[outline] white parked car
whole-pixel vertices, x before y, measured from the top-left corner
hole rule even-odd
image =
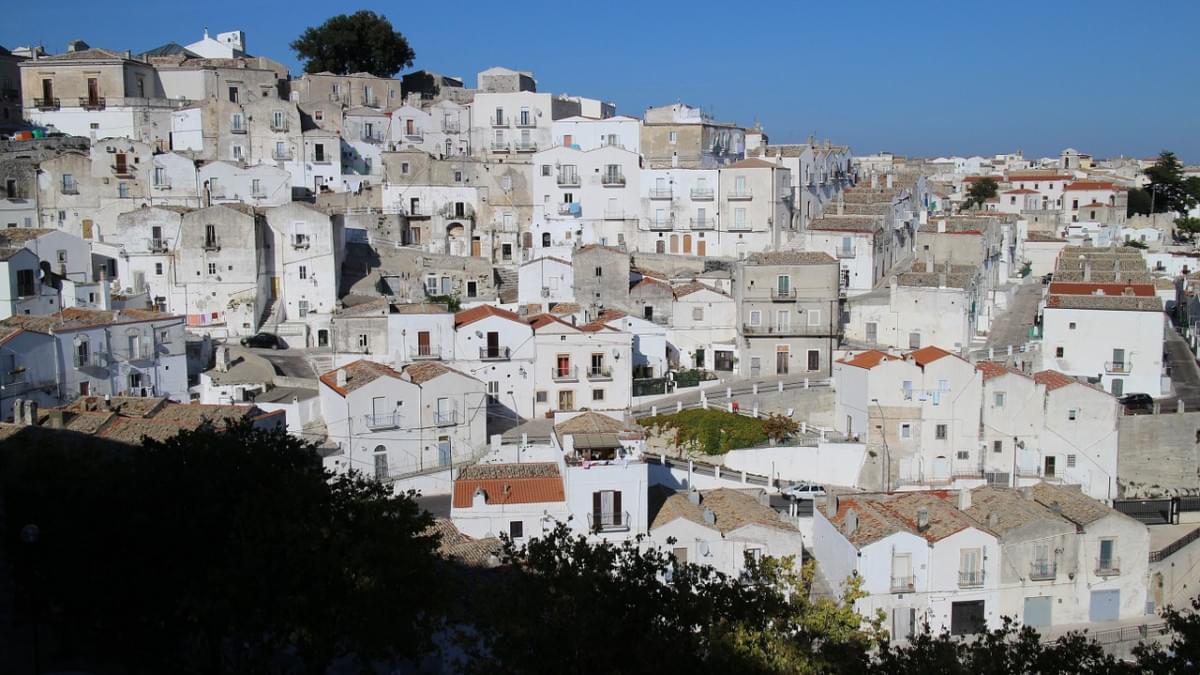
[[[792,500],[811,500],[817,497],[824,497],[826,493],[821,485],[801,482],[803,483],[795,483],[786,487],[781,490],[781,494],[785,497]]]

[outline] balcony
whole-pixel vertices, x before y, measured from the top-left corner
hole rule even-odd
[[[569,366],[563,367],[555,366],[551,368],[551,376],[554,381],[559,382],[576,382],[579,380],[577,368],[573,366]]]
[[[155,182],[152,186],[154,190],[165,191],[171,190],[171,182],[168,180],[160,180],[162,181]]]
[[[557,184],[561,187],[577,187],[581,185],[580,179],[578,173],[559,173],[556,179]]]
[[[714,219],[705,217],[706,218],[691,218],[689,221],[690,229],[695,230],[711,230],[715,229],[716,224]]]
[[[844,259],[854,258],[856,255],[856,249],[853,247],[840,247],[835,250],[835,258]]]
[[[606,532],[625,532],[631,529],[630,525],[631,521],[630,514],[627,512],[609,513],[600,513],[592,512],[587,514],[589,530],[595,533]]]
[[[748,222],[734,222],[728,224],[726,228],[727,230],[732,232],[737,231],[750,231],[753,229],[751,224]]]
[[[56,110],[60,109],[60,98],[34,98],[34,107],[41,111]]]
[[[461,128],[460,122],[455,120],[443,120],[441,128],[444,133],[459,133]]]
[[[648,195],[650,199],[654,199],[656,200],[663,199],[668,200],[673,198],[673,192],[671,188],[650,188]]]
[[[981,587],[984,582],[984,573],[982,569],[960,571],[958,577],[958,585],[962,588]]]
[[[106,101],[104,97],[79,97],[79,107],[85,110],[95,111],[105,109],[106,105]]]
[[[491,116],[490,119],[490,126],[497,128],[506,128],[510,126],[508,119],[502,116]]]
[[[440,427],[457,425],[459,423],[458,412],[456,409],[450,409],[448,410],[437,410],[434,414],[434,424]]]
[[[773,287],[771,290],[771,300],[779,302],[793,302],[796,300],[797,296],[795,289],[789,288],[785,288]]]
[[[368,414],[363,416],[363,420],[366,427],[370,430],[379,430],[399,428],[402,417],[399,413],[391,413],[387,414]]]
[[[491,151],[495,153],[506,153],[510,151],[509,144],[506,142],[499,142],[493,141],[490,145]]]
[[[475,215],[473,205],[463,203],[460,208],[457,203],[447,203],[439,209],[439,215],[444,218],[449,219],[474,219]]]
[[[516,152],[535,152],[539,149],[537,143],[533,141],[517,141],[514,145]]]
[[[203,244],[203,250],[208,251],[219,251],[221,248],[219,241],[219,238],[215,237],[206,238]]]
[[[287,132],[289,129],[289,121],[285,118],[283,119],[273,119],[270,124],[270,130],[276,132]]]
[[[1035,560],[1030,563],[1029,579],[1036,581],[1054,580],[1057,575],[1057,566],[1055,562],[1043,560]]]
[[[582,213],[581,203],[565,202],[558,205],[558,215],[563,216],[569,216],[580,217]]]
[[[415,129],[414,130],[408,131],[404,134],[405,140],[412,143],[424,143],[424,131]]]
[[[154,360],[157,356],[157,352],[153,344],[145,344],[143,345],[138,345],[131,349],[127,349],[122,355],[127,362],[137,362]]]
[[[233,125],[229,131],[233,134],[248,134],[247,127],[240,125]]]
[[[735,189],[727,195],[727,199],[731,201],[738,201],[751,200],[753,197],[753,193],[751,189],[747,188],[744,188],[740,190]]]
[[[1098,558],[1096,560],[1095,575],[1103,577],[1116,576],[1120,574],[1120,563],[1119,558]]]
[[[1105,362],[1104,367],[1105,373],[1112,374],[1127,374],[1131,372],[1132,364],[1127,360],[1123,361]]]
[[[75,353],[74,355],[73,364],[75,368],[105,369],[107,360],[104,354],[98,353],[91,353],[82,355]]]
[[[160,238],[149,238],[147,241],[147,249],[152,253],[166,253],[169,249],[167,240]]]
[[[518,128],[531,128],[536,127],[536,121],[534,115],[520,115],[515,121],[515,126]]]
[[[291,244],[293,249],[307,249],[310,247],[311,241],[310,237],[306,234],[294,234],[291,239]]]
[[[826,320],[819,325],[813,326],[803,323],[780,325],[758,325],[742,324],[742,335],[753,336],[830,336],[836,333]]]
[[[696,201],[710,201],[714,199],[714,190],[711,188],[692,188],[690,191],[691,200]]]
[[[672,218],[662,219],[649,219],[649,229],[652,231],[669,231],[674,229],[675,221],[673,217]]]
[[[409,348],[409,354],[410,360],[441,360],[442,356],[440,346],[427,344],[425,345],[419,345]]]
[[[626,184],[626,180],[623,174],[607,174],[602,176],[602,185],[606,187],[624,187]]]
[[[62,185],[60,190],[61,194],[68,195],[79,195],[78,187],[77,183],[72,182],[72,183]]]
[[[890,590],[894,593],[898,593],[913,592],[915,587],[915,579],[913,575],[895,576],[891,577]]]
[[[375,132],[363,131],[360,135],[360,140],[365,143],[378,145],[383,142],[383,135]]]
[[[500,347],[481,347],[479,359],[483,361],[506,361],[511,359],[511,351],[509,347]]]
[[[292,160],[293,156],[291,150],[281,150],[277,149],[272,151],[272,158],[277,161],[288,161]]]
[[[121,178],[132,178],[134,174],[134,171],[132,166],[128,164],[123,165],[112,164],[114,165],[110,165],[110,169],[115,176]]]
[[[588,369],[587,377],[590,381],[610,381],[613,379],[611,369],[607,367],[592,367]]]
[[[605,220],[624,220],[626,217],[624,212],[620,210],[608,210],[606,209],[603,216]]]

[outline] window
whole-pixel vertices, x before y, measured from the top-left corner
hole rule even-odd
[[[1076,454],[1067,454],[1067,468],[1074,468],[1076,465]]]
[[[1060,346],[1061,347],[1056,347],[1055,354],[1057,358],[1063,358],[1064,356],[1064,348]]]
[[[367,333],[358,333],[358,345],[359,349],[367,349]]]
[[[234,86],[230,86],[228,89],[228,96],[229,102],[235,103],[239,103],[239,92],[238,87]]]
[[[304,264],[299,267],[299,277],[302,281],[308,279],[307,268]]]
[[[1003,450],[1003,440],[994,440],[993,443],[993,453],[1001,453]]]
[[[245,131],[245,120],[242,113],[234,113],[231,118],[231,130],[235,132]]]
[[[546,403],[548,399],[547,391],[537,391],[535,395],[535,399],[537,403]]]
[[[704,311],[703,307],[695,307],[692,312],[693,320],[696,321],[703,321],[704,317]]]
[[[374,473],[376,480],[382,481],[387,479],[388,475],[388,464],[386,451],[386,447],[382,445],[375,446],[374,463]]]
[[[18,297],[26,297],[34,295],[35,283],[35,270],[27,269],[17,271],[17,293]]]
[[[913,396],[913,382],[909,380],[906,380],[902,382],[903,398],[905,400],[912,400]]]
[[[1075,421],[1077,418],[1077,409],[1070,409],[1068,412],[1068,421]]]
[[[674,547],[671,554],[677,564],[686,564],[688,560],[688,551],[687,547]]]
[[[1098,570],[1103,571],[1117,570],[1117,558],[1115,558],[1115,538],[1104,538],[1099,541],[1099,555],[1097,563]]]
[[[594,276],[597,277],[602,277],[603,267],[597,265],[594,269]]]
[[[216,275],[217,271],[217,267],[216,263],[208,263],[208,275]]]
[[[909,336],[909,345],[910,349],[919,349],[921,345],[921,338],[920,333],[912,332]]]
[[[819,326],[821,323],[821,313],[819,309],[813,309],[808,311],[807,316],[807,322],[808,326]]]
[[[315,121],[323,121],[323,110],[315,110],[313,116]]]
[[[167,175],[165,167],[154,167],[154,185],[160,187],[167,186],[168,182],[167,179]]]
[[[1005,392],[995,392],[993,396],[994,402],[994,407],[1001,408],[1005,406]]]
[[[911,439],[912,435],[912,427],[910,423],[902,423],[899,430],[900,434],[900,438],[903,440]]]
[[[77,192],[77,186],[72,174],[64,173],[62,176],[62,187],[61,191],[65,194],[73,194]]]
[[[509,535],[512,540],[523,538],[523,521],[511,521],[509,525]]]
[[[1072,330],[1076,329],[1076,322],[1069,322],[1068,327],[1071,331]]]
[[[239,145],[232,145],[231,150],[234,160],[239,161],[245,161],[245,158],[243,146]]]
[[[969,460],[969,452],[961,450],[956,452],[956,458],[959,460]]]
[[[673,145],[677,143],[677,131],[669,131],[669,143]]]
[[[947,436],[947,424],[937,424],[935,428],[935,438],[938,440],[946,440]]]
[[[160,262],[155,263],[155,274],[159,276],[163,275],[163,264]]]
[[[749,321],[751,326],[761,326],[761,319],[762,315],[761,310],[752,310],[749,315]]]
[[[592,389],[592,401],[603,401],[605,397],[603,389]]]
[[[401,162],[401,174],[406,175],[410,173],[410,166],[409,162]]]

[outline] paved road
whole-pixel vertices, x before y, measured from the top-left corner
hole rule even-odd
[[[449,518],[451,510],[451,495],[434,495],[419,497],[415,500],[419,506],[425,510],[430,512],[433,516],[441,518]]]
[[[1029,329],[1034,323],[1044,287],[1038,282],[1029,282],[1019,285],[1013,299],[1006,311],[995,318],[984,347],[1002,348],[1024,344],[1029,341]]]
[[[1179,400],[1183,400],[1187,410],[1200,410],[1200,367],[1184,339],[1172,325],[1168,329],[1165,345],[1169,370],[1175,390],[1175,395],[1162,400],[1162,409],[1173,411]]]

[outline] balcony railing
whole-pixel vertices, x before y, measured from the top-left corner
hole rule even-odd
[[[434,422],[436,426],[452,426],[458,424],[458,412],[455,408],[448,410],[439,410],[434,412]]]
[[[714,219],[705,217],[706,218],[691,218],[689,222],[691,230],[710,230],[714,229],[716,224]]]
[[[691,199],[695,201],[711,201],[714,197],[714,190],[711,188],[692,188],[690,191]]]
[[[668,218],[664,219],[649,219],[649,229],[652,231],[668,231],[674,229],[675,223],[675,218]]]
[[[785,288],[773,287],[771,290],[771,299],[774,301],[795,301],[797,297],[795,289],[789,288]]]
[[[626,184],[626,180],[623,174],[609,174],[607,173],[602,176],[602,185],[609,187],[624,187]]]
[[[749,231],[753,229],[751,223],[747,222],[733,222],[727,224],[726,229],[729,231]]]
[[[1106,373],[1115,374],[1128,374],[1131,370],[1131,363],[1127,360],[1123,361],[1106,362],[1104,366]]]
[[[289,129],[289,121],[285,118],[281,120],[273,119],[270,124],[270,130],[277,132],[287,132]]]
[[[439,215],[447,219],[472,219],[476,216],[472,204],[462,204],[461,210],[455,203],[448,203],[439,208]]]
[[[79,97],[79,107],[85,110],[103,110],[106,106],[106,101],[104,97]]]
[[[569,216],[575,216],[577,217],[582,215],[582,209],[580,203],[567,202],[558,204],[558,215]]]
[[[518,141],[514,144],[516,152],[535,152],[539,149],[537,143],[533,141]]]
[[[444,133],[459,133],[461,128],[460,122],[453,120],[443,120],[441,128]]]
[[[492,127],[501,128],[507,128],[510,121],[506,118],[502,116],[491,116],[490,119],[490,123]]]
[[[77,368],[104,368],[107,361],[105,354],[93,352],[81,357],[78,353],[74,353],[73,365]]]
[[[382,134],[371,132],[363,131],[360,136],[361,142],[372,144],[380,144],[383,142],[383,138]]]
[[[620,210],[608,210],[606,209],[603,216],[605,220],[622,220],[626,217],[624,212]]]
[[[310,237],[306,234],[294,234],[291,239],[291,244],[294,249],[306,249],[310,247],[311,242]]]
[[[1055,562],[1043,560],[1035,560],[1030,563],[1030,571],[1029,576],[1031,580],[1052,580],[1056,578],[1057,574],[1057,566]]]
[[[121,353],[125,360],[131,362],[152,360],[157,357],[157,352],[153,344],[141,344],[131,349],[127,349]]]
[[[272,151],[272,159],[279,161],[290,161],[292,158],[292,152],[289,150],[279,150],[277,149]]]
[[[623,512],[606,513],[602,512],[591,512],[587,514],[589,530],[593,532],[608,532],[629,531],[631,520],[629,512]]]
[[[978,587],[983,585],[984,581],[984,573],[982,569],[960,571],[958,577],[958,585],[961,587]]]
[[[480,360],[510,360],[511,356],[511,351],[509,347],[480,347]]]
[[[578,381],[578,377],[577,368],[573,366],[563,367],[555,366],[551,368],[551,375],[553,380],[559,382],[571,382]]]
[[[69,184],[63,184],[60,190],[62,194],[67,195],[79,195],[78,184],[73,182]]]
[[[402,416],[398,413],[387,413],[385,414],[368,414],[363,416],[366,427],[371,430],[394,429],[400,426]]]
[[[736,201],[739,200],[749,200],[753,198],[753,191],[749,188],[744,188],[740,190],[735,189],[728,194],[727,199]]]
[[[418,143],[422,143],[424,140],[424,134],[423,130],[415,129],[414,130],[405,132],[404,136],[407,141]]]
[[[837,258],[842,259],[854,258],[856,255],[856,249],[852,247],[848,248],[844,247],[840,247],[835,250],[835,254]]]
[[[168,250],[168,243],[166,239],[158,238],[149,238],[147,241],[147,247],[150,252],[155,253],[166,253]]]
[[[1095,574],[1098,576],[1115,576],[1120,574],[1120,558],[1096,558]]]
[[[34,107],[40,110],[56,110],[60,109],[60,98],[34,98]]]
[[[556,179],[557,185],[565,187],[578,187],[581,183],[578,173],[559,173]]]
[[[890,591],[895,593],[912,592],[915,586],[915,580],[913,575],[895,576],[891,577]]]
[[[163,179],[153,184],[153,189],[163,191],[167,191],[171,190],[171,183],[169,179]]]
[[[811,326],[803,322],[791,323],[784,325],[756,325],[742,324],[742,331],[744,335],[759,336],[763,335],[786,336],[824,336],[833,335],[836,331],[824,320],[820,325]]]
[[[588,379],[593,381],[612,380],[612,373],[610,367],[592,367],[588,369]]]
[[[115,164],[109,166],[115,176],[123,178],[129,178],[133,176],[134,172],[132,165],[128,164],[122,166]]]
[[[673,192],[671,188],[650,188],[649,193],[649,199],[672,199],[673,195]]]
[[[490,146],[492,152],[500,153],[504,153],[509,152],[509,144],[506,142],[499,142],[493,141]]]
[[[220,245],[219,238],[214,237],[212,238],[206,238],[203,244],[203,249],[207,251],[219,251],[221,247]]]
[[[536,127],[536,121],[534,115],[526,115],[524,116],[518,116],[515,121],[515,126],[519,128],[531,128]]]
[[[230,132],[234,134],[247,134],[247,127],[240,125],[235,125],[231,127]]]
[[[419,346],[410,347],[409,354],[411,360],[438,360],[442,359],[440,346],[434,345],[417,345]]]

